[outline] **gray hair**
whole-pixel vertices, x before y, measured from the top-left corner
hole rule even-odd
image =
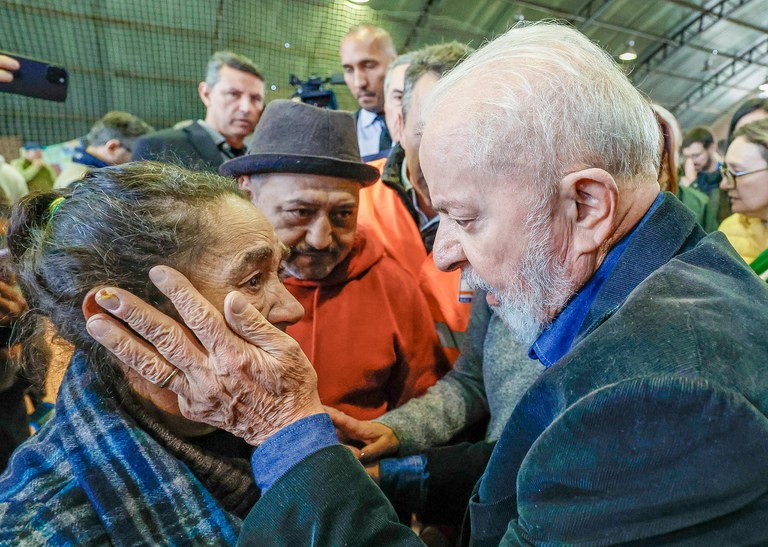
[[[384,83],[384,91],[385,97],[388,93],[391,82],[391,76],[393,69],[399,66],[410,64],[416,52],[408,52],[397,57],[389,66],[386,73]]]
[[[81,307],[86,294],[95,286],[116,286],[131,292],[146,302],[175,317],[172,304],[147,281],[148,272],[154,265],[165,264],[187,275],[197,267],[200,257],[214,241],[212,228],[219,223],[216,204],[225,198],[246,199],[233,180],[209,173],[189,171],[173,165],[153,162],[135,162],[112,167],[90,170],[82,182],[62,191],[37,192],[24,197],[15,204],[8,232],[8,247],[14,259],[19,281],[30,304],[30,310],[23,319],[33,326],[38,316],[46,316],[57,329],[57,334],[89,355],[103,377],[116,378],[120,373],[113,357],[89,336]],[[26,368],[35,367],[35,362],[28,362]]]
[[[219,51],[214,53],[208,62],[205,81],[211,87],[215,86],[219,79],[220,71],[223,66],[229,66],[230,68],[256,76],[260,80],[264,81],[264,77],[252,60],[242,55],[229,51]]]
[[[443,139],[466,148],[468,167],[496,176],[518,177],[524,172],[529,185],[539,184],[538,198],[550,199],[555,193],[558,181],[570,170],[589,166],[603,169],[614,177],[618,185],[634,186],[656,180],[659,165],[660,135],[655,116],[648,103],[608,54],[575,29],[554,23],[518,24],[503,35],[485,45],[437,83],[422,114],[422,124],[443,103],[455,104],[458,96],[468,102],[461,110],[460,128],[449,130]]]
[[[86,138],[88,145],[95,146],[101,146],[114,139],[119,141],[125,145],[129,145],[136,139],[154,130],[151,126],[136,116],[127,112],[115,111],[110,111],[94,124]]]
[[[440,78],[455,67],[470,54],[474,51],[474,49],[456,41],[432,45],[415,52],[410,64],[406,71],[402,104],[402,110],[404,120],[410,107],[410,102],[415,84],[422,76],[430,72],[434,73]]]

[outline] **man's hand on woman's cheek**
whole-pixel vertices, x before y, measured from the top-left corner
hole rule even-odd
[[[107,313],[98,313],[87,319],[88,332],[123,363],[150,381],[171,390],[178,395],[180,409],[187,418],[226,430],[257,446],[280,429],[304,417],[324,412],[317,393],[317,379],[314,369],[294,340],[271,324],[238,292],[229,293],[225,301],[224,316],[202,297],[184,276],[169,267],[157,266],[149,272],[154,285],[169,298],[185,323],[186,328],[130,293],[116,288],[107,287],[96,293],[95,300]]]

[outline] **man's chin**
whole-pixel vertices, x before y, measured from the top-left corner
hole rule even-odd
[[[504,323],[514,339],[522,344],[529,346],[533,344],[543,330],[543,325],[538,321],[534,317],[530,311],[518,309],[502,300],[499,305],[493,306],[491,309]]]
[[[375,98],[371,97],[372,98],[364,98],[358,99],[358,103],[361,108],[370,112],[377,114],[383,110],[383,106],[382,106],[377,103]]]
[[[318,281],[328,277],[337,264],[335,262],[334,264],[310,265],[293,264],[293,265],[284,264],[285,273],[290,276],[300,280]]]

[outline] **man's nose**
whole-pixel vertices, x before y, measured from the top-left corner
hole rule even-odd
[[[325,249],[331,246],[333,238],[332,239],[333,229],[330,220],[327,215],[320,215],[308,228],[305,238],[306,243],[319,250]]]
[[[354,82],[356,87],[360,89],[364,89],[368,87],[368,81],[366,72],[363,70],[355,70],[354,75]]]
[[[256,111],[253,101],[249,97],[244,95],[239,99],[238,103],[238,107],[239,111],[246,113],[251,113]]]
[[[443,271],[451,271],[461,267],[467,260],[462,247],[455,235],[455,229],[446,225],[450,222],[444,221],[439,224],[433,247],[433,258],[437,267]]]

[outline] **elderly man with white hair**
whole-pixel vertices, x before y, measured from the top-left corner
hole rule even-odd
[[[470,502],[465,536],[473,545],[560,544],[603,545],[632,542],[684,545],[763,544],[768,538],[768,379],[762,368],[768,357],[768,288],[739,258],[721,234],[706,235],[675,196],[661,194],[656,180],[660,135],[650,106],[608,55],[575,30],[550,24],[516,27],[485,46],[437,84],[423,113],[422,162],[432,201],[441,218],[434,249],[435,261],[445,271],[460,267],[476,285],[489,291],[488,302],[519,338],[531,344],[530,355],[547,367],[513,410]],[[228,429],[257,447],[251,462],[262,496],[243,525],[242,544],[416,544],[411,528],[399,524],[391,507],[347,449],[337,443],[333,426],[318,400],[312,368],[293,341],[275,329],[236,292],[228,294],[222,319],[176,271],[157,267],[152,281],[172,299],[197,340],[171,319],[121,291],[117,310],[91,317],[88,330],[128,366],[157,382],[173,374],[169,384],[186,416]],[[134,332],[124,329],[112,315],[127,322]]]

